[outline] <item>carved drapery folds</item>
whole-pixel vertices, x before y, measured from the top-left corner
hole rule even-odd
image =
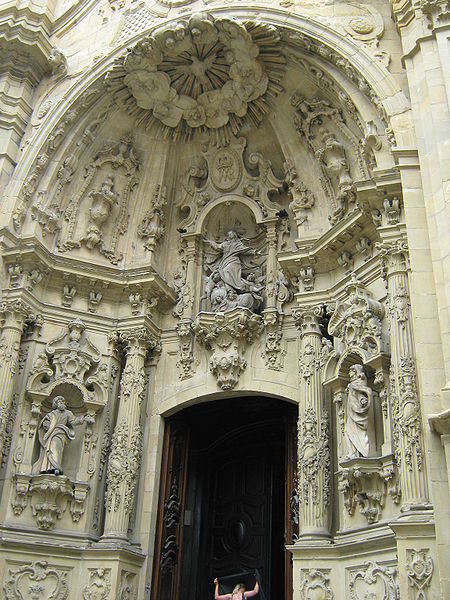
[[[319,306],[293,309],[293,315],[300,333],[301,343],[300,366],[300,392],[298,434],[298,489],[300,505],[300,538],[329,537],[329,511],[331,488],[331,457],[329,441],[329,424],[328,413],[325,409],[322,385],[322,370],[320,366],[320,357],[322,346],[322,337],[320,322],[323,315],[323,308]]]
[[[247,308],[235,308],[234,310],[224,313],[208,313],[200,312],[197,316],[193,327],[197,340],[211,352],[210,369],[215,377],[220,388],[224,390],[232,389],[237,385],[240,376],[246,367],[245,350],[261,333],[263,326],[262,318],[252,313]]]
[[[423,463],[424,457],[420,403],[418,393],[412,324],[410,319],[408,274],[409,262],[407,243],[401,240],[380,244],[379,248],[382,260],[382,266],[388,287],[391,352],[390,386],[393,423],[393,437],[396,459],[400,469],[402,488],[402,510],[414,509],[428,506],[428,492]]]
[[[90,250],[96,249],[113,264],[117,264],[123,256],[119,248],[120,237],[127,229],[129,217],[128,212],[130,195],[138,180],[138,171],[140,164],[135,154],[132,136],[126,135],[115,145],[107,145],[95,155],[85,171],[83,179],[77,191],[73,193],[71,200],[64,212],[64,217],[67,224],[63,227],[57,243],[60,252],[65,252],[84,245]]]
[[[19,517],[29,502],[38,527],[45,530],[53,528],[62,517],[69,503],[73,523],[78,523],[85,511],[85,504],[89,488],[89,481],[95,471],[95,455],[98,433],[95,415],[105,406],[107,395],[107,379],[104,375],[107,364],[100,364],[100,353],[87,336],[84,323],[77,318],[68,324],[57,337],[46,345],[44,352],[39,353],[35,359],[27,384],[27,397],[31,399],[31,404],[26,406],[24,419],[21,425],[21,435],[14,453],[14,462],[16,467],[15,484],[15,496],[12,502],[13,513]],[[82,442],[79,446],[80,455],[76,461],[70,460],[70,475],[64,474],[66,464],[64,446],[71,443],[75,436],[73,425],[81,424]],[[33,464],[33,453],[38,446],[38,460]],[[58,389],[64,390],[65,397],[58,395]],[[48,402],[53,397],[53,408]],[[77,417],[72,411],[76,409]]]
[[[167,135],[189,137],[198,128],[218,129],[224,127],[235,134],[245,121],[258,124],[269,109],[269,97],[281,92],[279,83],[284,73],[284,59],[278,47],[279,35],[274,27],[249,22],[244,24],[226,18],[216,19],[205,13],[194,14],[188,21],[179,20],[176,25],[170,24],[143,40],[127,51],[126,55],[118,59],[106,78],[106,85],[118,104],[131,111],[146,123],[157,122]]]
[[[157,339],[146,326],[117,331],[117,340],[125,346],[126,359],[120,382],[119,405],[116,424],[112,438],[106,478],[107,484],[105,499],[106,514],[103,539],[127,539],[129,522],[134,506],[142,448],[141,406],[144,399],[146,378],[145,371],[145,360],[148,352],[157,348]]]

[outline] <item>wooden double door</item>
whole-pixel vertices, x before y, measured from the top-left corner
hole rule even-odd
[[[208,600],[213,598],[213,578],[258,568],[266,598],[290,600],[291,579],[290,558],[284,545],[291,542],[295,526],[291,518],[289,501],[292,491],[295,461],[296,412],[290,405],[266,398],[250,398],[211,403],[190,409],[167,422],[163,466],[158,532],[153,574],[152,599],[157,600]]]

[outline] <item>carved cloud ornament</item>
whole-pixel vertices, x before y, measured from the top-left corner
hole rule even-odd
[[[188,135],[199,128],[217,129],[226,126],[236,133],[247,118],[257,125],[268,111],[268,97],[275,95],[281,91],[279,83],[284,73],[284,61],[279,48],[279,35],[274,27],[257,23],[242,23],[229,19],[215,19],[203,12],[192,16],[189,20],[170,24],[144,39],[128,50],[126,55],[118,59],[106,78],[107,87],[120,105],[144,122],[158,121],[170,135]]]

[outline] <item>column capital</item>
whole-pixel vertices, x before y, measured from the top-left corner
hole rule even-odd
[[[376,248],[378,249],[382,267],[382,274],[385,279],[397,273],[406,273],[409,269],[409,251],[407,241],[402,239],[398,239],[391,241],[384,241],[376,244]]]
[[[117,341],[121,342],[125,346],[127,355],[138,353],[141,354],[141,353],[145,354],[149,351],[156,350],[159,346],[159,339],[149,331],[147,327],[143,326],[141,327],[136,327],[128,329],[118,330],[117,333]]]
[[[296,326],[299,330],[302,338],[306,335],[317,335],[322,336],[320,325],[320,323],[324,313],[323,305],[315,305],[317,306],[301,307],[292,308],[292,315],[295,321]]]
[[[0,303],[0,318],[11,326],[14,325],[21,330],[24,326],[26,321],[33,321],[38,319],[38,315],[34,313],[30,305],[25,302],[20,298],[8,299]]]

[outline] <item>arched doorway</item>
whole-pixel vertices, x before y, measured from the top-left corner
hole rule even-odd
[[[258,569],[266,596],[289,599],[291,595],[290,557],[284,546],[292,540],[295,526],[291,513],[292,483],[294,479],[297,406],[266,397],[238,397],[189,407],[167,420],[164,449],[162,481],[158,521],[158,533],[154,565],[152,597],[162,600],[189,600],[213,597],[213,579],[246,570]]]

